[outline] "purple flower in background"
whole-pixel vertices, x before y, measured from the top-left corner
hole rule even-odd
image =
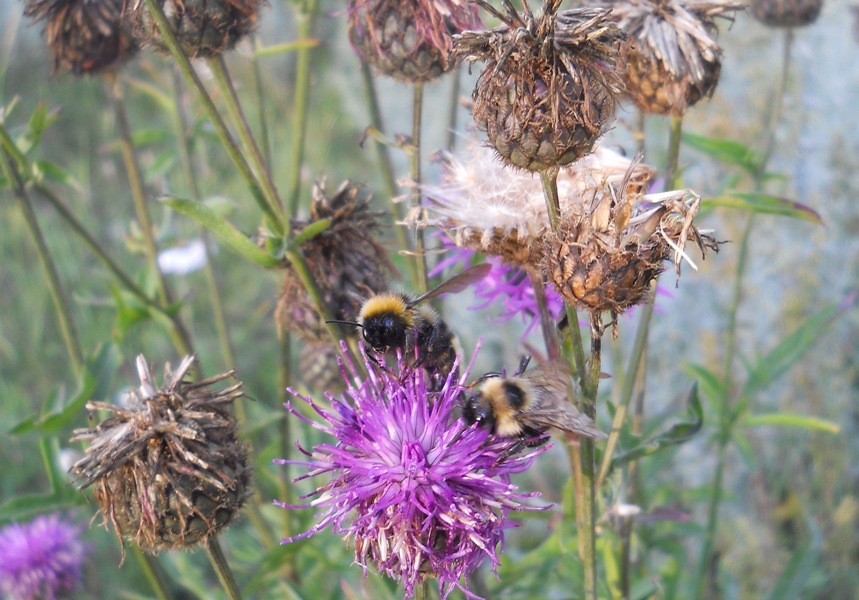
[[[77,588],[81,581],[82,565],[88,548],[80,539],[81,527],[64,520],[60,514],[38,516],[27,524],[13,523],[0,530],[0,590],[4,598],[8,597],[14,600],[51,600],[61,597]]]
[[[481,280],[473,285],[474,295],[483,301],[469,308],[473,310],[481,310],[500,300],[502,309],[496,317],[499,322],[509,321],[518,315],[527,326],[523,335],[527,335],[539,322],[539,312],[535,293],[527,272],[523,269],[506,264],[497,257],[489,256],[486,261],[492,265],[492,270]],[[446,250],[446,258],[442,259],[430,272],[430,276],[436,276],[451,267],[463,270],[469,266],[476,251],[466,248],[457,247],[452,239],[442,231],[439,235],[442,247]],[[545,286],[548,311],[557,322],[564,309],[563,300],[552,286]]]
[[[432,392],[424,370],[399,366],[399,376],[364,358],[369,376],[360,376],[352,364],[341,370],[349,388],[338,399],[327,393],[332,409],[328,411],[309,397],[288,391],[312,407],[323,419],[322,423],[307,419],[287,402],[289,412],[334,438],[309,450],[299,448],[308,458],[300,461],[275,460],[280,464],[297,464],[309,470],[295,481],[322,475],[330,479],[309,495],[306,505],[276,504],[287,509],[317,507],[320,511],[316,525],[302,534],[283,540],[284,544],[314,535],[328,527],[354,544],[356,561],[366,571],[368,564],[402,584],[409,598],[425,578],[437,577],[441,598],[446,598],[455,587],[468,591],[463,578],[488,559],[494,570],[506,528],[516,525],[507,519],[510,510],[538,510],[521,504],[520,500],[538,494],[521,494],[510,482],[510,475],[528,469],[535,456],[547,448],[519,448],[515,439],[491,437],[485,429],[469,426],[451,414],[463,391],[469,368],[458,382],[449,376],[440,392]]]

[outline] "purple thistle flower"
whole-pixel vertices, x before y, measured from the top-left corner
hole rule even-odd
[[[539,495],[518,493],[509,476],[526,470],[546,446],[520,453],[515,439],[491,437],[486,430],[471,426],[451,414],[463,391],[470,366],[457,382],[450,374],[440,392],[431,391],[424,370],[399,366],[399,375],[380,368],[365,356],[368,377],[359,376],[353,364],[340,368],[349,388],[338,399],[327,393],[332,409],[328,411],[308,397],[288,389],[322,417],[323,423],[310,420],[287,403],[286,408],[297,417],[334,438],[333,442],[316,445],[310,452],[299,446],[308,460],[275,460],[279,464],[304,465],[309,472],[294,481],[327,474],[331,479],[303,498],[312,498],[305,504],[274,503],[288,509],[316,507],[322,511],[314,528],[281,542],[288,543],[315,535],[327,527],[355,543],[355,561],[366,571],[369,564],[403,585],[407,599],[424,579],[436,576],[443,599],[456,587],[473,597],[461,579],[488,559],[495,571],[505,529],[516,525],[507,519],[510,510],[542,510],[520,504],[521,499]]]
[[[13,523],[0,530],[0,594],[15,600],[53,600],[73,591],[81,582],[82,565],[88,548],[80,539],[81,527],[64,520],[60,514],[38,516],[27,524]]]

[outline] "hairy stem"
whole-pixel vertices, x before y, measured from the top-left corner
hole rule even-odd
[[[542,274],[530,267],[527,271],[536,300],[540,319],[541,328],[549,359],[556,360],[560,358],[560,350],[556,333],[556,324],[548,308],[545,284]]]
[[[412,207],[415,211],[420,210],[421,202],[421,129],[423,106],[424,82],[414,82],[413,87],[414,93],[413,97],[411,153],[409,157],[411,178],[414,189],[412,196]],[[415,261],[416,277],[418,285],[417,290],[421,293],[426,292],[429,288],[423,230],[418,227],[415,232]]]

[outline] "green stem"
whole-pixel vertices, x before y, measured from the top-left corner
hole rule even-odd
[[[69,306],[65,296],[56,266],[52,258],[39,225],[28,194],[21,179],[17,168],[10,156],[4,151],[2,159],[2,168],[7,179],[13,187],[14,193],[19,201],[26,224],[28,232],[35,247],[38,259],[44,273],[62,337],[73,370],[76,376],[81,374],[83,366],[83,354],[78,336],[74,326]]]
[[[263,84],[262,75],[260,67],[259,58],[254,54],[252,61],[252,69],[259,122],[259,129],[260,145],[262,149],[264,163],[267,165],[272,165],[271,149],[265,104],[265,94]]]
[[[116,73],[106,76],[106,83],[114,105],[121,149],[134,205],[144,242],[145,254],[149,269],[155,280],[158,304],[165,311],[172,305],[172,297],[158,263],[158,256],[141,173],[134,146],[120,81]],[[180,354],[187,355],[194,354],[193,345],[185,325],[178,316],[170,318],[171,326],[168,332],[174,345]],[[200,365],[195,365],[194,370],[198,369]]]
[[[170,302],[170,296],[162,273],[158,263],[158,253],[155,242],[152,225],[143,184],[143,179],[132,139],[131,130],[125,105],[121,81],[115,72],[105,76],[105,83],[114,107],[116,123],[119,135],[119,141],[134,206],[143,238],[146,261],[155,281],[158,300],[162,306],[168,306]]]
[[[312,48],[303,47],[297,51],[296,64],[295,95],[293,107],[291,153],[288,171],[288,187],[286,198],[288,214],[292,215],[296,214],[301,192],[301,169],[303,165],[306,133],[309,113],[308,109],[310,96],[310,79],[312,56]],[[308,39],[312,37],[318,6],[317,0],[303,0],[296,15],[298,39]]]
[[[749,213],[740,243],[737,267],[733,285],[733,296],[728,315],[727,332],[723,370],[723,387],[726,395],[722,398],[717,447],[717,462],[708,505],[708,519],[694,580],[694,587],[699,597],[703,597],[707,582],[707,571],[709,567],[718,527],[718,514],[722,496],[722,483],[726,466],[727,446],[731,438],[731,430],[735,421],[731,399],[733,366],[737,351],[737,328],[738,316],[743,294],[743,281],[749,258],[751,238],[755,220],[755,213]],[[790,72],[793,31],[789,27],[785,32],[782,59],[781,76],[764,138],[766,142],[763,156],[754,178],[755,191],[762,191],[764,183],[763,177],[774,147],[775,132],[780,118]]]
[[[665,175],[665,190],[672,190],[676,188],[678,166],[679,162],[679,156],[682,134],[682,116],[671,115],[670,120],[670,129],[668,153],[667,157]]]
[[[385,131],[372,73],[368,64],[361,60],[361,71],[365,92],[365,98],[370,114],[371,125],[383,136]],[[385,143],[376,142],[379,163],[387,193],[390,199],[395,199],[399,194],[389,149]],[[404,220],[404,211],[402,202],[391,202],[394,220],[393,224],[398,246],[403,253],[409,254],[413,252],[407,233],[406,228],[398,224]],[[413,262],[408,262],[412,284],[416,287],[417,279],[417,273]]]
[[[580,554],[584,571],[584,599],[589,600],[597,600],[597,569],[595,539],[594,445],[592,439],[580,438],[578,451],[572,444],[569,451],[576,482],[576,513],[578,528]],[[595,414],[595,404],[600,368],[600,331],[596,335],[592,330],[590,369],[585,364],[583,343],[576,311],[566,303],[568,330],[573,350],[573,370],[578,374],[582,392],[579,402],[582,411],[593,418]],[[540,174],[552,233],[558,233],[560,215],[560,202],[557,185],[558,167],[539,172]],[[595,316],[592,320],[592,329],[597,320]],[[580,472],[575,472],[578,463]]]
[[[221,584],[230,600],[241,600],[241,594],[232,572],[228,564],[222,551],[217,537],[211,537],[207,542],[205,546],[207,555],[216,573]]]
[[[411,179],[414,186],[414,191],[412,195],[412,206],[415,211],[420,210],[421,200],[421,129],[423,106],[424,83],[419,81],[413,84],[413,100],[411,152],[409,158]],[[417,290],[421,293],[426,292],[429,288],[423,230],[417,226],[415,233],[415,265],[418,285]]]
[[[654,282],[642,311],[629,360],[628,366],[623,378],[618,407],[612,424],[612,428],[607,442],[603,452],[597,484],[597,489],[601,489],[609,470],[612,458],[618,442],[622,426],[626,416],[639,370],[643,362],[643,357],[646,353],[648,333],[653,312],[656,294],[656,283]]]
[[[548,307],[545,289],[545,283],[542,274],[530,267],[527,271],[537,304],[540,320],[541,328],[549,360],[556,360],[560,358],[560,350],[556,333],[556,325]]]
[[[183,76],[197,91],[204,110],[229,156],[246,182],[255,201],[268,219],[270,225],[277,235],[283,235],[282,222],[274,207],[270,205],[253,173],[203,84],[177,40],[175,35],[166,19],[163,10],[157,0],[144,0],[157,28],[169,50],[175,59]]]
[[[132,551],[153,591],[157,600],[172,600],[173,596],[167,587],[163,579],[155,558],[144,553],[137,544],[132,544]]]
[[[281,220],[284,234],[288,235],[290,223],[282,217],[282,203],[272,179],[271,174],[252,132],[237,95],[222,54],[217,54],[206,61],[213,73],[217,85],[220,90],[225,102],[228,114],[237,130],[239,139],[245,155],[250,157],[251,163],[256,172],[256,179],[260,184],[268,205]]]
[[[448,128],[446,142],[445,146],[448,151],[453,151],[457,137],[456,132],[459,107],[459,99],[461,84],[461,69],[457,67],[453,69],[451,77],[451,88],[448,109],[449,113],[448,120]]]

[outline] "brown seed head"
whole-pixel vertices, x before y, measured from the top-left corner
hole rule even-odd
[[[165,13],[167,20],[186,54],[191,58],[212,56],[233,48],[237,42],[254,30],[260,8],[265,0],[158,0]],[[133,31],[141,46],[151,44],[164,53],[169,51],[143,0],[124,0],[126,13],[133,23]]]
[[[796,27],[808,25],[816,21],[822,8],[823,0],[751,0],[750,7],[753,16],[766,25],[773,27]]]
[[[508,7],[507,15],[498,13],[482,0],[481,4],[505,21],[503,26],[484,32],[467,32],[455,37],[454,55],[470,61],[480,60],[486,62],[473,93],[473,116],[477,126],[486,131],[491,144],[503,160],[512,166],[533,171],[566,165],[587,154],[614,115],[617,94],[622,90],[622,75],[619,69],[626,49],[625,36],[609,19],[607,10],[580,8],[557,13],[558,1],[549,2],[539,19],[528,11],[520,15]]]
[[[136,52],[137,47],[133,40],[128,23],[122,19],[123,0],[26,0],[24,14],[37,22],[45,20],[44,36],[53,56],[54,70],[67,69],[76,75],[99,72],[119,66]]]
[[[706,249],[718,250],[718,245],[712,236],[700,232],[691,224],[700,203],[699,198],[687,190],[645,195],[637,203],[625,195],[622,188],[607,185],[596,193],[576,211],[567,211],[561,215],[557,232],[545,235],[543,272],[569,302],[594,314],[606,311],[617,314],[645,300],[651,283],[664,268],[663,263],[673,255],[676,271],[679,277],[681,259],[694,265],[682,249],[688,239],[694,240],[704,255]]]
[[[721,49],[714,39],[717,30],[715,17],[731,18],[733,11],[743,8],[743,3],[727,0],[631,0],[624,2],[609,0],[593,0],[597,6],[612,7],[612,18],[629,36],[632,47],[625,82],[627,95],[638,107],[647,112],[682,116],[687,108],[712,95],[718,82],[721,69]]]
[[[233,521],[250,493],[251,467],[246,446],[239,441],[236,421],[227,407],[243,395],[240,382],[218,391],[210,387],[233,376],[233,371],[193,383],[184,379],[195,358],[187,356],[174,373],[167,364],[163,386],[156,388],[147,362],[142,355],[136,359],[141,385],[131,393],[128,408],[95,401],[87,402],[87,410],[106,410],[111,416],[93,428],[75,430],[72,441],[90,441],[85,457],[71,467],[70,472],[77,477],[79,490],[94,484],[94,496],[105,519],[110,521],[120,539],[133,539],[145,552],[156,553],[165,549],[180,549],[203,543]]]
[[[437,78],[453,66],[450,57],[453,35],[468,29],[475,29],[482,26],[475,6],[465,0],[349,0],[349,38],[356,53],[382,73],[402,82],[428,81]]]
[[[297,235],[311,223],[324,219],[331,220],[328,228],[300,245],[310,271],[335,319],[352,321],[357,317],[363,299],[385,290],[388,284],[388,274],[397,272],[385,248],[375,238],[381,228],[380,220],[386,213],[369,209],[371,197],[362,186],[345,181],[330,198],[324,181],[314,186],[310,221],[294,221],[293,230]],[[325,339],[324,326],[309,296],[291,267],[287,267],[283,291],[278,303],[276,318],[281,329],[293,331],[306,340]]]

